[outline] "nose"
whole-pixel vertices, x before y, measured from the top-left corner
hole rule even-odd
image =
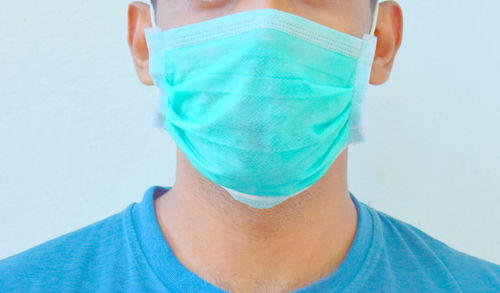
[[[288,0],[237,0],[237,4],[234,7],[234,12],[238,12],[259,9],[275,9],[290,13],[294,13],[298,11],[293,2],[294,1]]]

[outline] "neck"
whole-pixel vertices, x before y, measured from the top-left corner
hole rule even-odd
[[[291,290],[305,286],[329,274],[337,268],[347,253],[354,239],[357,223],[357,210],[349,196],[347,185],[347,150],[341,153],[324,176],[312,186],[303,192],[272,208],[263,210],[254,209],[235,200],[222,188],[204,177],[194,168],[178,148],[177,157],[176,183],[166,194],[155,201],[155,208],[162,232],[179,261],[190,270],[209,282],[225,290],[244,292],[262,291],[262,287]]]

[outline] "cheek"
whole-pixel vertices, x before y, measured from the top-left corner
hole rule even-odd
[[[287,7],[285,11],[292,13],[345,33],[361,38],[364,34],[369,32],[371,25],[371,6],[369,0],[297,0],[283,6]],[[163,30],[191,24],[218,17],[231,13],[231,0],[165,0],[158,2],[158,26]],[[270,8],[269,4],[267,6],[261,8]]]
[[[301,12],[301,16],[342,32],[361,38],[364,34],[369,32],[372,18],[371,5],[369,0],[352,0],[348,1],[340,0],[304,0],[296,2],[297,10]]]
[[[216,6],[209,4],[212,2],[207,2],[208,6],[198,0],[166,0],[158,2],[158,25],[162,30],[166,30],[199,22],[220,16],[222,16]]]

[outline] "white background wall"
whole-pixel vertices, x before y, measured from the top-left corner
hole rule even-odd
[[[157,90],[140,84],[135,75],[126,41],[126,11],[128,1],[53,1],[24,0],[20,1],[2,1],[0,19],[0,259],[89,224],[120,211],[133,201],[140,201],[145,190],[152,185],[170,186],[175,181],[175,146],[167,132],[153,128],[151,123],[156,104]],[[500,79],[500,2],[491,0],[421,1],[401,1],[405,14],[405,38],[390,81],[384,86],[370,88],[364,104],[364,120],[367,142],[350,147],[350,190],[361,200],[384,212],[412,224],[454,248],[500,264]]]

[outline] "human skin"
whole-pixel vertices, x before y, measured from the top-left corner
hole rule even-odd
[[[222,289],[232,292],[289,292],[305,286],[333,272],[340,264],[346,255],[354,239],[357,223],[357,210],[349,195],[347,183],[347,148],[341,153],[322,178],[308,189],[278,205],[264,210],[252,208],[235,200],[221,187],[207,179],[194,168],[181,150],[177,148],[175,182],[168,194],[155,200],[155,211],[162,233],[178,259],[183,265],[203,279]],[[199,0],[159,0],[157,8],[157,26],[164,30],[246,10],[273,8],[300,16],[337,30],[359,37],[368,32],[372,22],[372,6],[368,0],[214,0],[210,2]],[[381,3],[376,33],[378,41],[369,83],[376,85],[387,82],[402,39],[402,11],[396,2]],[[137,74],[141,82],[147,85],[153,85],[148,66],[148,52],[143,29],[152,26],[149,5],[141,2],[132,2],[128,10],[128,40]]]

